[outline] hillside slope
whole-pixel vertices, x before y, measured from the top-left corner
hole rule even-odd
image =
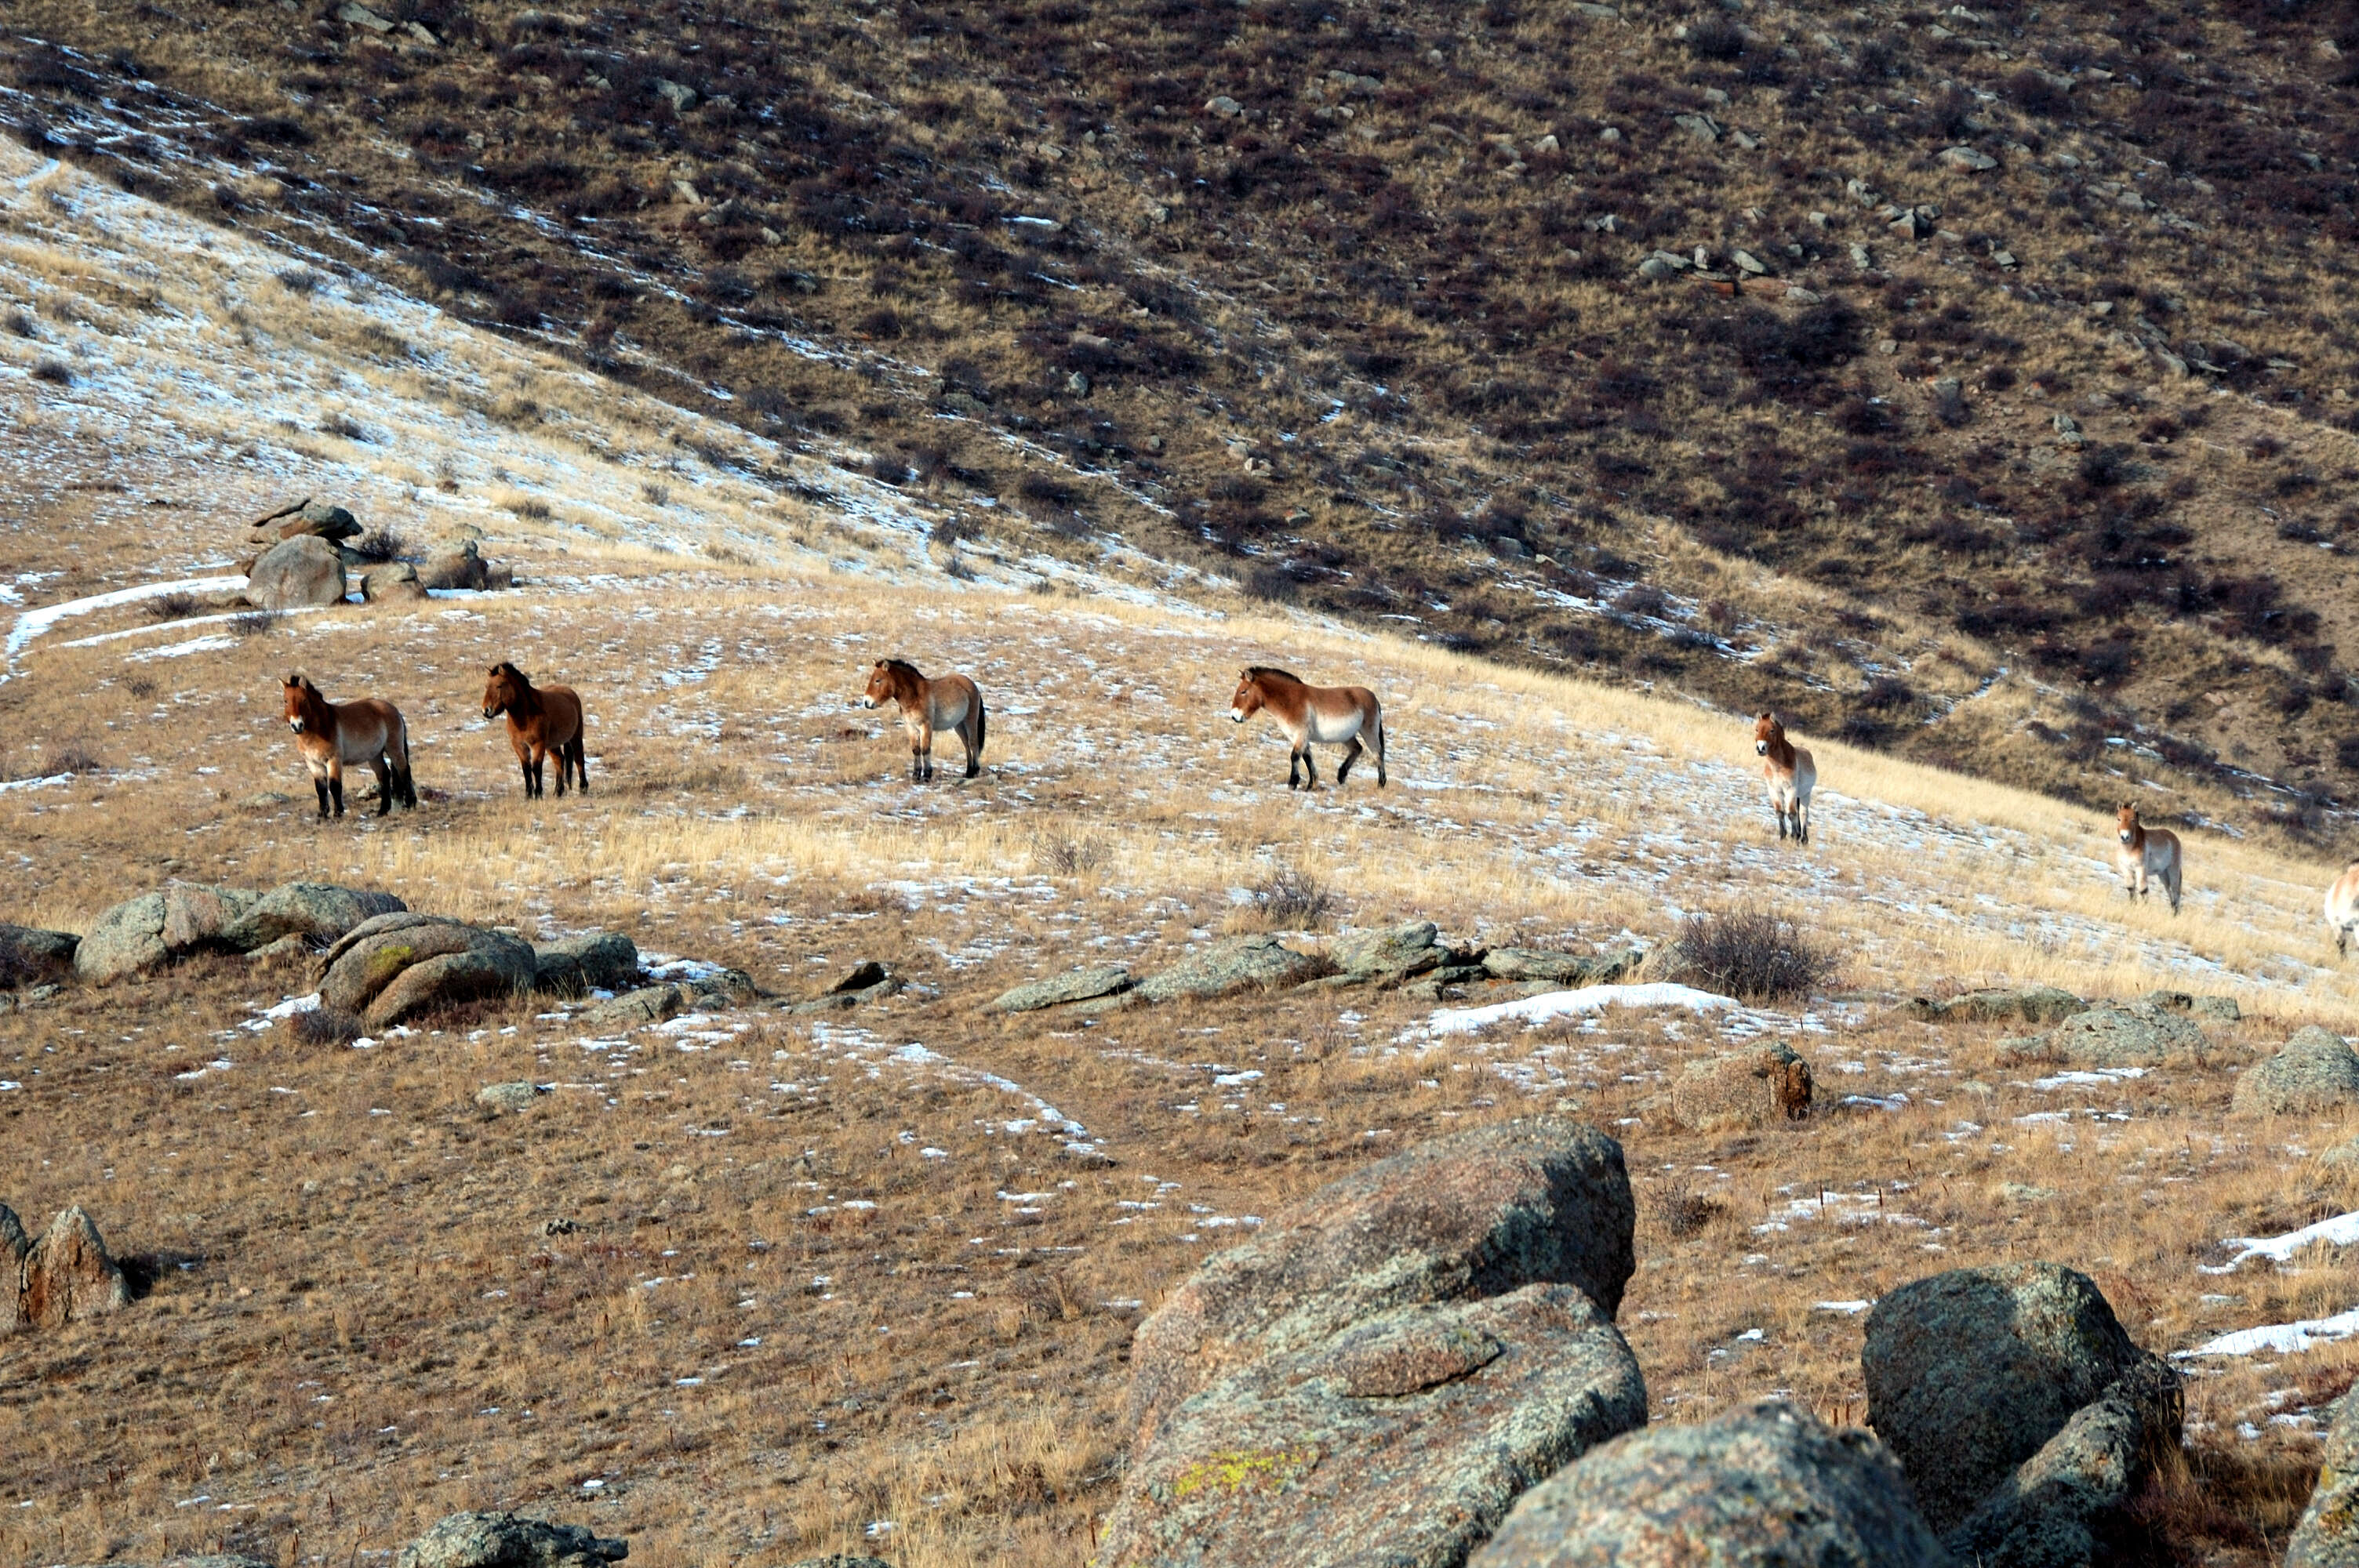
[[[1266,5],[608,6],[586,13],[451,4],[157,9],[27,5],[0,110],[27,141],[151,194],[304,245],[321,264],[406,279],[451,308],[751,433],[821,449],[838,438],[938,534],[1082,557],[1114,539],[1256,592],[1531,665],[1617,671],[1744,708],[1776,704],[1823,731],[2096,802],[2118,793],[2125,751],[2187,817],[2320,845],[2347,833],[2328,808],[2359,756],[2343,665],[2352,438],[2353,25],[2347,6],[1784,7]]]
[[[1859,1414],[1860,1305],[1936,1268],[2049,1257],[2096,1277],[2140,1342],[2168,1351],[2345,1312],[2349,1269],[2330,1250],[2246,1257],[2237,1245],[2359,1207],[2339,1115],[2231,1116],[2236,1077],[2304,1022],[2359,1024],[2359,987],[2316,918],[2329,863],[2191,833],[2184,913],[2121,896],[2105,816],[1821,737],[1813,844],[1780,846],[1758,792],[1748,725],[1700,703],[1510,666],[1284,606],[1245,607],[1135,551],[1068,561],[1015,541],[945,542],[907,492],[586,373],[560,356],[11,146],[0,148],[0,287],[38,301],[37,339],[0,336],[0,558],[1,918],[83,931],[112,903],[166,882],[347,881],[538,938],[598,927],[630,933],[648,961],[731,965],[767,995],[638,1027],[544,995],[449,1008],[364,1044],[300,1028],[310,963],[206,955],[119,985],[0,997],[0,1197],[34,1224],[79,1203],[133,1266],[143,1297],[115,1316],[11,1338],[0,1397],[0,1561],[143,1561],[209,1548],[307,1564],[386,1554],[452,1509],[527,1507],[632,1539],[634,1560],[756,1564],[866,1548],[912,1568],[1084,1563],[1122,1476],[1126,1345],[1140,1314],[1211,1251],[1340,1173],[1441,1131],[1549,1108],[1591,1119],[1622,1140],[1639,1198],[1638,1267],[1621,1314],[1658,1421],[1690,1421],[1777,1388],[1838,1421]],[[1418,918],[1465,946],[1662,949],[1695,911],[1777,911],[1835,956],[1817,984],[1782,1002],[1451,1028],[1436,1007],[1506,1000],[1513,987],[1321,989],[1011,1020],[991,999],[1084,960],[1160,969],[1228,932],[1278,927],[1298,948]],[[2185,1459],[2137,1499],[2143,1560],[2262,1568],[2317,1472],[2317,1416],[2359,1366],[2350,1340],[2280,1354],[2268,1333],[2198,1363]],[[250,619],[226,602],[245,521],[302,491],[334,497],[418,541],[473,527],[519,588]],[[2125,998],[2160,988],[2237,998],[2191,1061],[2063,1071],[2006,1022],[1922,1022],[1900,1003],[2009,979]],[[412,731],[420,809],[319,823],[277,700],[287,670],[398,702]],[[1392,784],[1287,792],[1280,739],[1226,719],[1238,666],[1274,660],[1383,693]],[[853,706],[870,660],[892,653],[979,678],[993,715],[983,775],[913,787],[891,717]],[[590,793],[527,803],[499,726],[480,716],[484,667],[501,658],[581,689],[590,713]],[[1769,1034],[1808,1054],[1821,1087],[1810,1120],[1729,1134],[1679,1127],[1665,1093],[1689,1065]],[[907,989],[846,1013],[787,1011],[864,962],[887,964]],[[548,1091],[495,1118],[475,1093],[527,1079]],[[1291,930],[1278,876],[1332,899]]]

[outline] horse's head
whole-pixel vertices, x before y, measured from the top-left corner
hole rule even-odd
[[[891,660],[878,659],[870,673],[864,693],[862,707],[872,709],[895,697],[895,676]]]
[[[1756,754],[1767,755],[1774,744],[1784,740],[1784,727],[1774,711],[1764,711],[1757,716],[1755,730]]]
[[[2124,844],[2134,844],[2142,831],[2138,810],[2135,804],[2125,802],[2118,807],[2117,821],[2117,835]]]
[[[522,674],[508,661],[490,668],[482,707],[483,717],[487,720],[500,715],[517,701],[527,684]]]
[[[1243,723],[1263,708],[1265,700],[1258,676],[1249,668],[1241,675],[1240,681],[1233,698],[1231,717],[1234,722]]]
[[[299,674],[291,674],[282,678],[283,710],[286,720],[294,732],[300,734],[306,730],[307,709],[310,702],[318,699],[319,694],[308,678]]]

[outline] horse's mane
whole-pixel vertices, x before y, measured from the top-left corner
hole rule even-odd
[[[1271,666],[1247,666],[1246,675],[1255,678],[1272,677],[1298,684],[1306,684],[1298,676],[1286,670]]]
[[[908,661],[895,657],[880,661],[881,665],[889,671],[914,680],[924,680],[922,675]]]
[[[505,675],[528,685],[528,679],[511,661],[503,661],[492,671],[495,675]]]

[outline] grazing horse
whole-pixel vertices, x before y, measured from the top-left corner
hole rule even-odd
[[[2116,867],[2125,876],[2130,896],[2139,898],[2147,892],[2150,877],[2160,880],[2174,914],[2179,913],[2181,898],[2181,845],[2177,835],[2167,829],[2147,829],[2142,824],[2135,803],[2124,803],[2119,808],[2117,822],[2118,845],[2114,856]]]
[[[2353,861],[2326,892],[2324,903],[2324,916],[2335,937],[2339,957],[2346,957],[2353,932],[2359,929],[2359,861]]]
[[[1335,783],[1342,786],[1354,762],[1364,751],[1374,754],[1380,789],[1386,784],[1384,729],[1379,701],[1372,691],[1363,687],[1313,687],[1284,670],[1261,665],[1245,668],[1233,698],[1231,719],[1241,725],[1258,711],[1269,710],[1290,740],[1288,789],[1299,787],[1316,788],[1315,766],[1309,748],[1314,743],[1343,745],[1346,750],[1336,769]]]
[[[527,798],[545,796],[544,762],[551,753],[560,762],[556,792],[560,798],[566,794],[569,769],[583,793],[588,791],[583,741],[584,712],[579,695],[570,687],[555,686],[538,689],[510,662],[492,666],[481,709],[485,719],[506,713],[508,737],[523,774]]]
[[[898,706],[912,751],[911,777],[916,782],[933,778],[932,737],[937,730],[956,730],[965,750],[965,778],[978,775],[987,730],[984,705],[975,683],[962,674],[929,679],[903,659],[888,658],[876,661],[866,684],[863,706],[872,710],[889,699]]]
[[[1810,752],[1791,743],[1778,717],[1772,711],[1764,711],[1756,717],[1755,738],[1756,753],[1764,758],[1763,775],[1768,798],[1777,819],[1780,841],[1790,836],[1799,842],[1808,843],[1810,816],[1810,799],[1816,784],[1816,768]]]
[[[389,813],[397,799],[411,809],[418,806],[404,719],[392,705],[380,699],[365,698],[344,704],[330,704],[307,676],[295,673],[282,679],[285,719],[297,736],[297,748],[313,779],[321,817],[338,816],[344,815],[342,778],[346,764],[366,765],[376,777],[381,816]]]

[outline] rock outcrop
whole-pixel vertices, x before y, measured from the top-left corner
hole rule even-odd
[[[476,1104],[494,1114],[511,1114],[529,1108],[542,1091],[530,1081],[519,1080],[485,1085],[475,1095]]]
[[[1139,999],[1157,1003],[1185,998],[1211,998],[1249,989],[1271,989],[1299,983],[1329,972],[1326,959],[1285,946],[1277,937],[1265,934],[1219,939],[1174,966],[1147,978],[1136,988]]]
[[[552,1523],[510,1512],[464,1512],[446,1517],[397,1553],[394,1568],[594,1568],[629,1557],[627,1543],[620,1539],[601,1539],[585,1527]]]
[[[1447,954],[1439,942],[1438,927],[1430,921],[1417,921],[1388,927],[1347,934],[1330,944],[1326,957],[1341,975],[1353,978],[1407,978],[1440,966]]]
[[[1585,1292],[1610,1321],[1632,1271],[1635,1211],[1620,1145],[1593,1128],[1560,1118],[1506,1122],[1440,1139],[1369,1165],[1273,1216],[1254,1240],[1211,1257],[1140,1325],[1134,1341],[1130,1420],[1144,1440],[1186,1399],[1256,1359],[1308,1347],[1388,1309],[1502,1295],[1529,1284],[1569,1284]]]
[[[1873,1435],[1859,1430],[1831,1431],[1806,1411],[1773,1399],[1697,1425],[1656,1425],[1600,1446],[1527,1493],[1492,1540],[1469,1558],[1469,1568],[1952,1568],[1951,1561],[1915,1507],[1900,1467]]]
[[[1906,1006],[1910,1015],[1923,1020],[1973,1022],[2017,1021],[2033,1023],[2058,1023],[2087,1010],[2090,1004],[2071,993],[2051,986],[1980,989],[1942,1000],[1917,997]]]
[[[45,1329],[59,1327],[71,1321],[108,1314],[130,1304],[127,1282],[91,1217],[77,1205],[58,1215],[47,1231],[22,1254],[18,1316],[23,1322]]]
[[[1481,959],[1483,968],[1492,977],[1502,980],[1543,982],[1571,987],[1614,982],[1636,972],[1646,958],[1643,950],[1628,948],[1603,955],[1583,956],[1528,948],[1508,947],[1490,949]]]
[[[1647,1397],[1636,1362],[1618,1331],[1584,1292],[1567,1285],[1536,1284],[1484,1300],[1426,1303],[1375,1314],[1314,1343],[1266,1357],[1185,1400],[1133,1456],[1121,1499],[1107,1519],[1096,1562],[1103,1568],[1185,1562],[1271,1568],[1316,1568],[1341,1562],[1381,1562],[1408,1568],[1452,1568],[1500,1522],[1526,1487],[1601,1442],[1645,1424]]]
[[[634,988],[639,977],[639,955],[633,939],[617,933],[599,932],[534,945],[538,989],[555,995],[580,996],[596,989],[619,992]]]
[[[2093,1006],[2067,1019],[2049,1033],[2022,1043],[2026,1051],[2083,1067],[2162,1065],[2167,1062],[2202,1063],[2212,1052],[2209,1037],[2188,1015],[2144,1000]]]
[[[281,885],[267,892],[220,933],[223,944],[238,951],[253,952],[288,936],[299,936],[308,943],[324,946],[336,942],[364,921],[379,915],[404,912],[408,907],[400,898],[387,892],[298,881]]]
[[[349,590],[346,564],[341,552],[328,540],[308,533],[277,543],[261,553],[249,570],[245,598],[258,608],[273,610],[328,605],[342,602]]]
[[[1867,1422],[1906,1470],[1925,1515],[1938,1530],[1951,1531],[2109,1387],[2150,1358],[2132,1343],[2097,1287],[2083,1275],[2052,1263],[2035,1263],[1952,1271],[1913,1281],[1886,1294],[1868,1314],[1862,1363],[1868,1402]]]
[[[4,1336],[19,1326],[21,1315],[24,1263],[32,1245],[16,1214],[5,1204],[0,1204],[0,1336]]]
[[[2338,1414],[2326,1433],[2320,1471],[2306,1509],[2289,1541],[2284,1568],[2359,1568],[2359,1399],[2344,1396]]]
[[[1788,1046],[1775,1043],[1690,1065],[1674,1082],[1671,1091],[1671,1110],[1676,1120],[1696,1131],[1755,1130],[1807,1119],[1812,1106],[1813,1084],[1809,1064]]]
[[[2232,1110],[2245,1115],[2301,1114],[2340,1109],[2359,1103],[2359,1057],[2339,1034],[2313,1024],[2296,1032],[2276,1056],[2252,1065],[2238,1076],[2233,1092]]]
[[[73,973],[75,954],[81,939],[71,934],[0,923],[0,989],[56,982]]]
[[[428,601],[429,598],[416,567],[407,562],[395,561],[372,567],[362,573],[360,585],[364,601],[379,604],[415,604]]]
[[[538,973],[532,947],[517,938],[448,918],[410,913],[381,914],[359,924],[328,951],[319,968],[321,1006],[357,1014],[369,1028],[383,1028],[430,1010],[529,990]]]
[[[1127,965],[1107,964],[1077,968],[1009,989],[988,1004],[991,1010],[1005,1012],[1022,1012],[1119,994],[1129,989],[1133,982]]]
[[[76,974],[86,982],[102,984],[147,970],[198,950],[230,947],[224,935],[263,898],[253,891],[177,882],[161,891],[140,895],[106,909],[81,940],[73,956]]]
[[[1957,1560],[1984,1568],[2082,1568],[2096,1559],[2104,1527],[2132,1501],[2158,1454],[2176,1448],[2183,1422],[2183,1387],[2179,1374],[2159,1357],[2143,1358],[2070,1418],[2063,1427],[1989,1495],[1943,1541]]]

